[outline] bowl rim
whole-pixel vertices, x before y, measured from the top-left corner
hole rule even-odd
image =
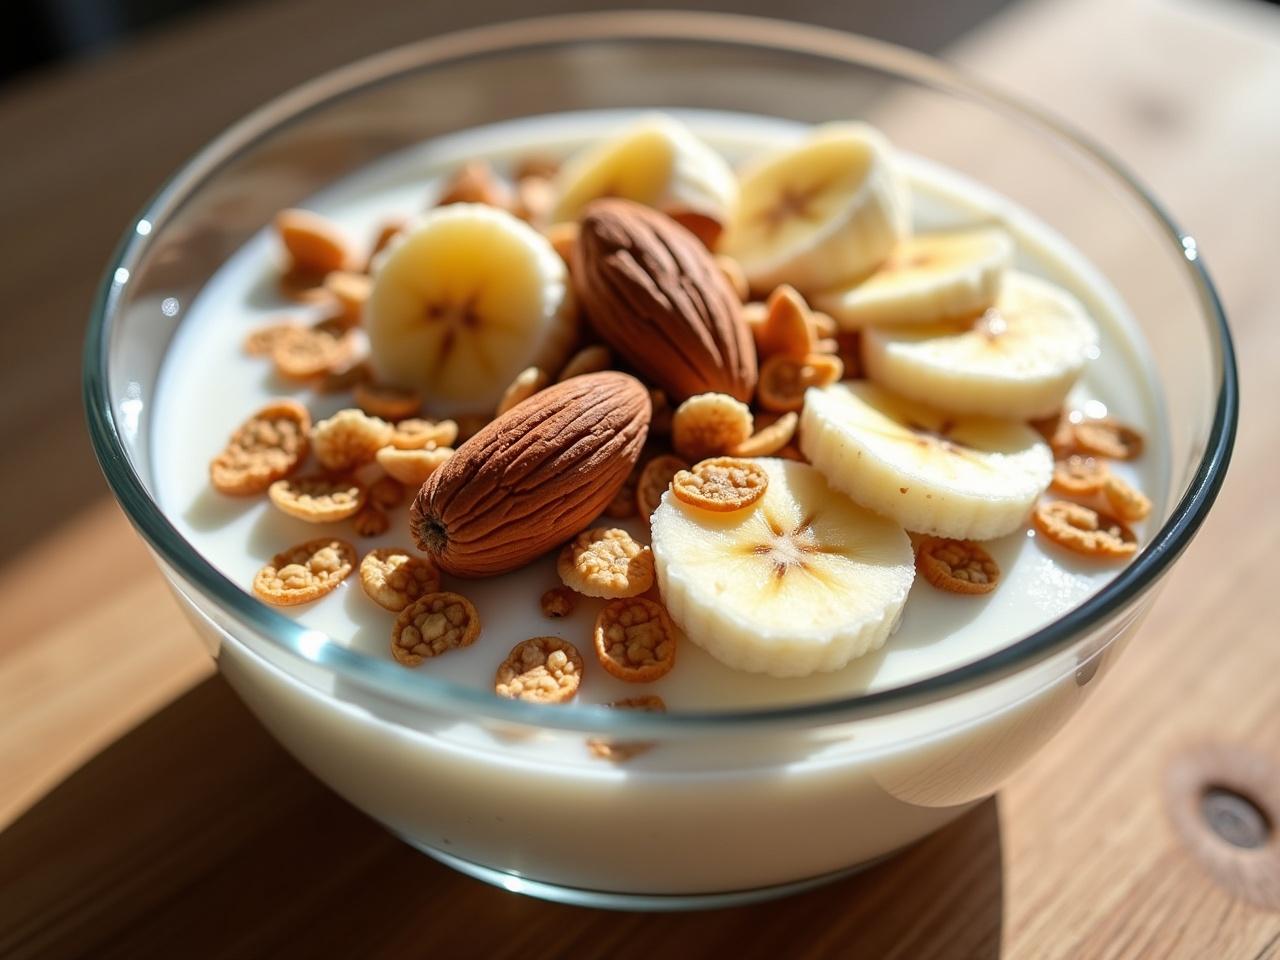
[[[1180,230],[1161,205],[1122,164],[1072,127],[930,56],[886,42],[827,28],[765,18],[721,13],[616,11],[532,18],[460,31],[405,44],[327,72],[265,103],[220,134],[179,168],[144,206],[115,248],[96,293],[84,346],[82,391],[91,440],[104,476],[133,526],[163,561],[238,620],[288,654],[350,680],[368,692],[419,708],[460,712],[515,724],[567,730],[678,734],[748,727],[821,726],[900,712],[972,691],[1010,676],[1060,650],[1136,600],[1166,572],[1198,530],[1223,483],[1237,428],[1239,396],[1235,354],[1225,314],[1194,239]],[[564,705],[551,712],[539,705],[507,700],[351,650],[262,603],[218,571],[171,524],[134,469],[120,435],[107,375],[114,311],[149,238],[210,174],[280,126],[338,99],[408,73],[477,57],[602,42],[683,42],[755,47],[855,64],[909,80],[1014,116],[1048,138],[1066,142],[1119,181],[1166,235],[1198,294],[1200,311],[1212,338],[1221,380],[1204,453],[1182,498],[1139,554],[1095,594],[1040,629],[980,659],[910,683],[855,696],[762,709],[652,713],[613,710],[597,705]]]

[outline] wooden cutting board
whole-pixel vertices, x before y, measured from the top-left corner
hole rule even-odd
[[[164,136],[189,150],[267,90],[295,79],[268,52],[303,38],[289,69],[315,70],[408,35],[405,23],[428,25],[418,4],[386,0],[383,19],[336,0],[280,0],[151,37],[130,53],[72,69],[0,98],[0,130],[28,149],[0,151],[0,212],[9,230],[1,285],[11,349],[0,354],[0,435],[5,441],[5,557],[0,582],[0,957],[551,956],[1263,958],[1280,956],[1280,634],[1270,605],[1280,533],[1275,491],[1280,338],[1276,227],[1280,219],[1280,12],[1245,0],[1033,0],[1012,7],[946,51],[949,58],[1076,123],[1137,170],[1197,239],[1222,290],[1241,352],[1245,412],[1231,476],[1211,520],[1175,570],[1141,634],[1073,722],[999,794],[949,828],[864,875],[771,905],[669,917],[608,913],[540,903],[484,887],[412,852],[317,783],[272,742],[212,671],[141,547],[87,465],[73,385],[74,348],[91,278],[135,198],[116,210],[120,190],[147,190],[173,163],[148,147]],[[170,108],[132,110],[159,83],[172,91]],[[233,49],[252,67],[208,84]]]

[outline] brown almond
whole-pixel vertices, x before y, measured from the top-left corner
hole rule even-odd
[[[749,403],[757,380],[756,356],[751,334],[741,316],[741,303],[710,253],[694,235],[664,214],[626,200],[611,198],[594,201],[586,208],[574,254],[573,278],[586,310],[597,331],[620,356],[677,402],[699,393],[719,392]]]
[[[648,391],[637,379],[614,370],[574,377],[536,393],[481,429],[425,481],[411,508],[411,529],[418,546],[447,573],[467,577],[491,576],[519,568],[578,534],[603,512],[626,481],[644,445],[651,413]]]

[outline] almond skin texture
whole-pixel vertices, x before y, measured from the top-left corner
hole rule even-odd
[[[573,278],[593,326],[615,352],[678,403],[694,394],[719,392],[749,403],[757,380],[756,355],[751,333],[741,315],[741,303],[709,252],[693,234],[663,214],[630,201],[612,198],[595,201],[586,208],[574,253]]]
[[[484,577],[511,571],[552,550],[588,527],[604,510],[627,479],[644,445],[651,413],[648,390],[635,378],[614,370],[575,377],[534,394],[480,430],[424,482],[411,508],[411,529],[418,547],[448,573],[463,577]]]

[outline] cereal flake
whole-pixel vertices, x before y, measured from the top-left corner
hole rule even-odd
[[[449,592],[431,592],[423,595],[400,611],[392,630],[391,648],[394,658],[404,666],[415,667],[428,658],[438,656],[451,650],[471,645],[479,635],[481,627],[479,616],[473,604],[460,594]]]
[[[653,556],[649,547],[637,543],[626,530],[595,528],[580,533],[563,548],[557,562],[558,573],[566,586],[583,595],[610,599],[636,596],[648,590],[653,584],[655,571]]]

